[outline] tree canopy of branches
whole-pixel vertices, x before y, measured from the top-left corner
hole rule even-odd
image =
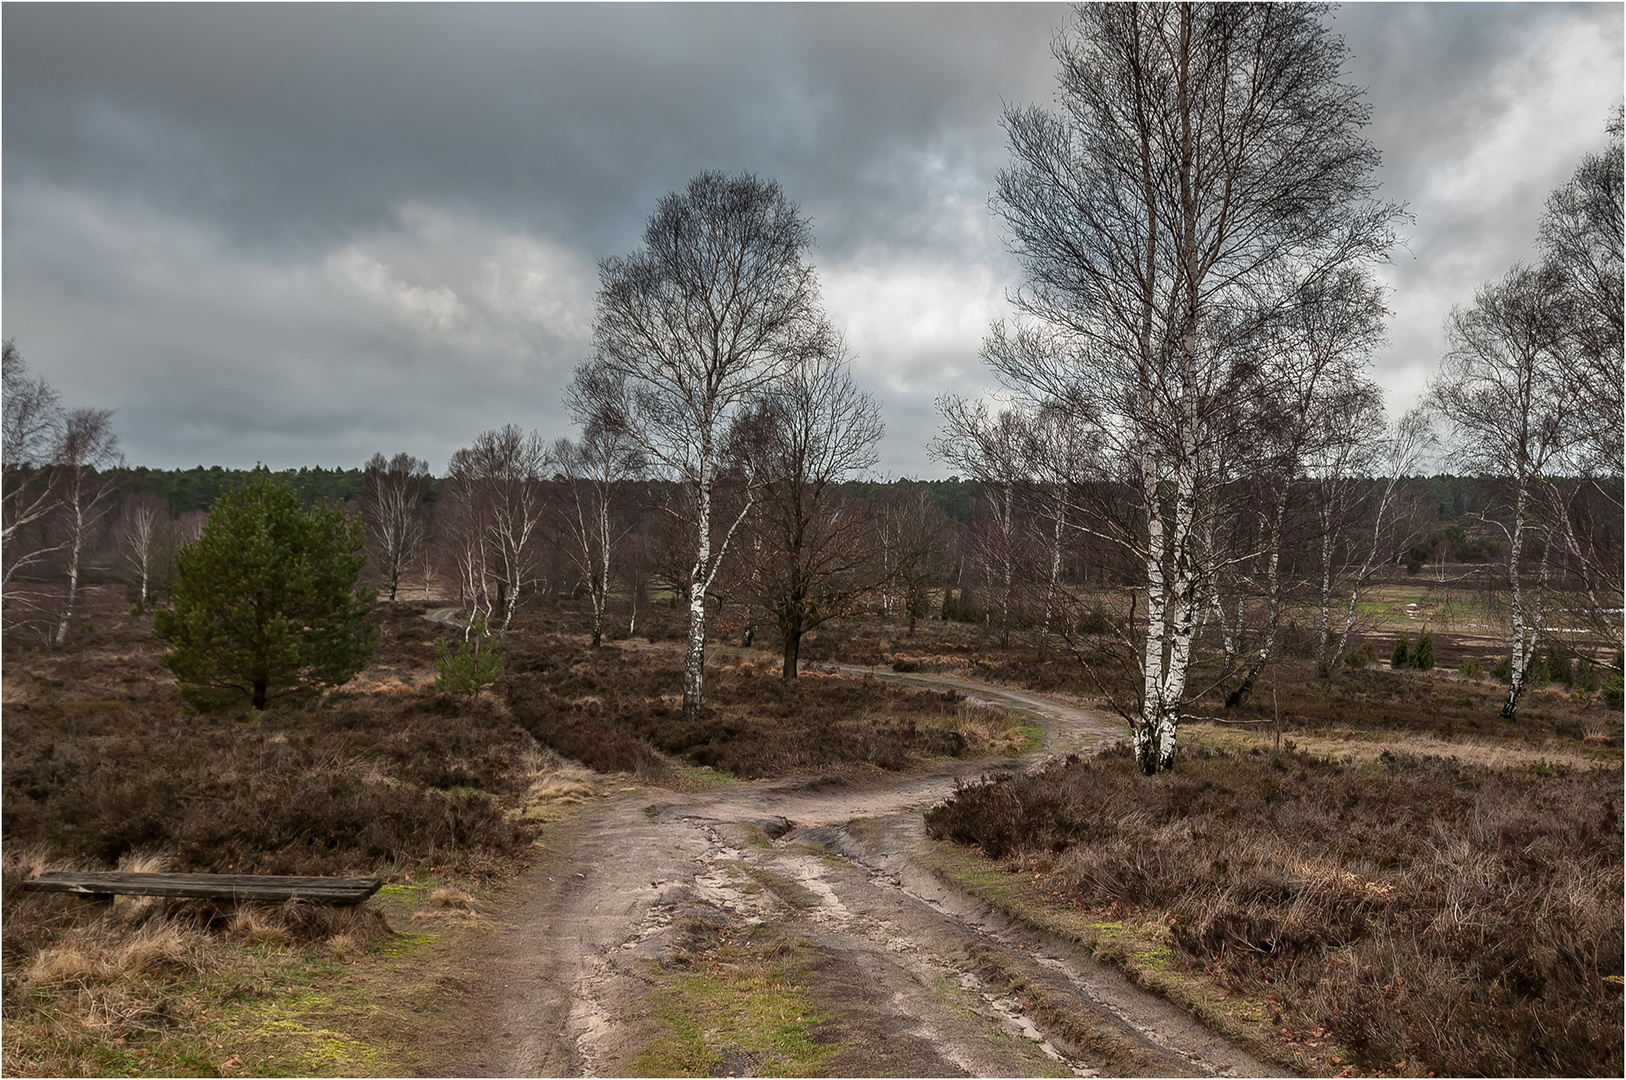
[[[8,629],[24,617],[38,612],[39,598],[19,588],[22,576],[62,545],[46,538],[40,526],[58,503],[57,474],[45,467],[53,460],[62,435],[64,416],[58,392],[41,376],[32,375],[14,342],[7,338],[0,347],[3,358],[3,437],[0,441],[0,514],[0,556],[3,560],[0,582]]]
[[[368,461],[365,471],[365,487],[361,501],[361,515],[366,531],[369,560],[387,589],[387,599],[395,601],[403,572],[421,553],[425,536],[422,500],[429,476],[428,463],[408,453],[398,453],[388,459],[378,452]]]
[[[1452,426],[1452,463],[1476,475],[1506,478],[1512,488],[1507,522],[1501,523],[1509,541],[1507,568],[1512,629],[1510,686],[1501,713],[1506,720],[1515,718],[1528,667],[1538,642],[1548,581],[1550,542],[1542,544],[1534,594],[1527,595],[1523,578],[1532,499],[1570,439],[1575,397],[1555,356],[1561,350],[1568,311],[1561,277],[1550,269],[1516,267],[1497,282],[1481,287],[1470,310],[1454,309],[1446,323],[1449,350],[1429,391],[1429,402]]]
[[[750,521],[753,556],[749,580],[757,603],[771,614],[782,638],[782,678],[797,679],[801,637],[827,620],[846,613],[874,583],[868,569],[874,544],[876,519],[869,504],[846,498],[839,483],[873,467],[884,426],[876,402],[853,383],[844,351],[839,347],[807,358],[773,386],[744,425],[761,487]]]
[[[903,606],[909,634],[916,633],[918,619],[925,614],[933,589],[944,581],[947,569],[945,536],[950,522],[937,504],[930,488],[895,485],[886,492],[881,501],[880,544],[886,589],[896,594]]]
[[[183,699],[200,709],[217,709],[245,699],[257,710],[289,696],[302,696],[345,683],[363,668],[379,632],[367,619],[375,594],[356,585],[365,562],[363,526],[336,507],[305,510],[286,482],[262,470],[245,487],[218,498],[198,539],[177,552],[172,608],[155,611],[154,628],[173,647],[163,661],[178,678]]]
[[[1015,517],[1018,494],[1034,481],[1033,468],[1026,454],[1029,444],[1028,420],[1016,408],[1006,408],[993,415],[985,402],[968,402],[954,394],[940,398],[936,406],[945,419],[943,429],[931,444],[932,454],[983,484],[985,498],[993,517],[993,529],[984,534],[983,554],[998,587],[1000,647],[1009,648],[1012,594],[1017,575],[1016,562],[1017,539]]]
[[[731,426],[765,388],[807,356],[824,347],[829,331],[819,311],[814,271],[803,255],[812,242],[811,225],[776,183],[748,174],[705,172],[693,178],[685,190],[663,196],[646,225],[642,250],[601,262],[592,362],[624,389],[618,425],[647,456],[650,465],[681,485],[686,493],[694,540],[685,581],[690,620],[683,703],[685,715],[698,716],[702,706],[707,593],[746,510],[727,523],[713,522],[713,499]]]
[[[620,405],[625,399],[624,387],[616,384],[612,374],[590,364],[580,364],[566,393],[566,404],[582,433],[579,441],[557,440],[548,459],[564,480],[569,498],[562,516],[568,538],[561,545],[587,585],[592,612],[591,646],[600,648],[617,544],[633,526],[619,520],[617,502],[625,503],[628,483],[644,474],[645,457],[618,421]]]
[[[1131,717],[1137,760],[1147,774],[1171,767],[1204,585],[1222,556],[1203,547],[1222,523],[1256,402],[1269,376],[1254,347],[1263,328],[1293,309],[1310,286],[1384,255],[1401,209],[1376,199],[1377,152],[1361,135],[1368,113],[1358,89],[1340,81],[1346,49],[1307,4],[1085,4],[1052,46],[1060,68],[1058,114],[1036,107],[1008,108],[1004,120],[1014,161],[1000,174],[993,203],[1023,269],[1024,283],[1011,297],[1026,323],[1014,329],[995,328],[984,354],[1010,388],[1035,400],[1063,402],[1094,428],[1139,502],[1134,529],[1120,529],[1103,514],[1092,526],[1130,550],[1144,574],[1146,616],[1137,654],[1140,704]]]
[[[546,448],[538,435],[511,424],[479,434],[472,445],[454,452],[447,470],[448,521],[443,529],[459,570],[460,585],[471,607],[466,635],[479,623],[490,625],[500,610],[500,632],[506,633],[521,601],[523,587],[534,580],[541,539],[540,528],[546,508],[542,483]]]

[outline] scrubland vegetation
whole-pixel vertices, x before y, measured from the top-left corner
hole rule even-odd
[[[333,964],[371,957],[370,964],[416,939],[393,931],[377,912],[388,907],[397,932],[418,930],[423,908],[444,909],[426,893],[416,909],[390,902],[386,895],[357,910],[122,899],[104,909],[66,896],[21,893],[22,880],[47,868],[382,875],[393,884],[441,881],[478,892],[509,878],[571,805],[592,798],[599,782],[566,759],[676,787],[794,770],[901,768],[943,754],[1016,753],[1027,745],[1016,719],[968,708],[958,696],[826,677],[788,686],[750,661],[718,665],[716,707],[700,725],[684,724],[675,701],[682,659],[663,647],[590,649],[575,629],[583,616],[559,611],[521,622],[509,636],[506,677],[479,698],[435,691],[434,645],[459,629],[429,622],[424,604],[379,604],[374,616],[382,641],[360,676],[339,691],[291,708],[195,713],[182,703],[148,619],[133,616],[113,596],[94,601],[76,637],[60,649],[9,640],[5,656],[4,1049],[7,1074],[183,1073],[256,1069],[209,1047],[243,1045],[240,1019],[316,979]],[[264,1040],[260,1066],[302,1071],[390,1070],[346,1058],[301,1059],[304,1036]],[[675,614],[661,607],[645,623],[656,638],[680,633]]]
[[[1622,877],[1621,785],[1618,767],[1493,769],[1401,752],[1353,761],[1255,749],[1250,752],[1188,751],[1175,773],[1147,784],[1122,750],[969,786],[926,816],[931,836],[975,846],[1014,872],[1038,872],[1062,904],[1153,914],[1166,923],[1181,965],[1213,975],[1228,988],[1266,1006],[1287,1039],[1324,1035],[1361,1070],[1463,1075],[1608,1075],[1621,1063]]]

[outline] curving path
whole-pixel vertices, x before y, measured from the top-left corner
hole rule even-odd
[[[1055,754],[1085,751],[1123,737],[1122,727],[1098,714],[1038,695],[946,677],[842,668],[848,674],[954,687],[976,698],[1027,711],[1045,728],[1044,746],[1023,761],[951,762],[925,773],[861,778],[799,777],[684,793],[629,785],[598,801],[579,818],[564,846],[522,880],[498,930],[467,960],[474,982],[455,1060],[468,1075],[621,1075],[657,1031],[647,1012],[652,964],[670,956],[694,921],[736,926],[767,922],[812,943],[811,990],[830,1017],[815,1034],[850,1047],[827,1064],[838,1075],[1033,1075],[1040,1071],[1079,1075],[1268,1075],[1277,1071],[1223,1041],[1185,1014],[1072,945],[1013,922],[939,880],[916,857],[926,843],[921,812],[951,793],[956,782],[992,768],[1032,767]],[[750,1076],[760,1064],[743,1049],[725,1055],[724,1072]],[[1023,998],[1049,1002],[1043,1018],[1024,1011]]]

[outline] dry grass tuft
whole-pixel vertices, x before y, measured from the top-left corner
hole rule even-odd
[[[467,911],[481,911],[485,907],[477,897],[463,889],[452,886],[440,886],[430,891],[427,899],[432,903],[444,907],[456,908]]]

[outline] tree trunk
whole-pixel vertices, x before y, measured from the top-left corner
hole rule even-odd
[[[1041,661],[1047,656],[1048,641],[1054,606],[1054,599],[1058,588],[1061,563],[1061,554],[1065,515],[1065,511],[1058,506],[1053,530],[1050,574],[1046,589],[1038,649],[1038,656]]]
[[[258,680],[253,683],[252,704],[253,709],[262,711],[266,708],[268,697],[268,683],[263,680]]]
[[[69,547],[68,576],[68,584],[66,601],[55,636],[55,644],[62,646],[65,642],[76,601],[81,551],[84,531],[84,514],[76,485],[73,497],[74,523],[72,537]]]
[[[1535,627],[1527,637],[1525,629],[1519,566],[1522,549],[1526,489],[1521,479],[1516,495],[1510,541],[1509,569],[1510,609],[1512,625],[1509,687],[1500,715],[1503,720],[1516,720],[1518,703],[1525,684],[1527,671],[1535,639]]]
[[[1285,484],[1277,500],[1272,528],[1270,553],[1267,564],[1268,604],[1267,632],[1265,640],[1257,651],[1241,684],[1228,697],[1224,704],[1227,709],[1238,707],[1246,701],[1274,650],[1279,633],[1282,599],[1282,585],[1279,571],[1281,544],[1288,490]]]
[[[703,702],[703,667],[706,629],[705,594],[712,566],[711,507],[712,484],[710,454],[703,452],[700,476],[696,491],[697,533],[696,557],[690,574],[689,597],[689,638],[685,661],[684,698],[682,706],[684,717],[691,721],[700,719]]]
[[[799,647],[802,633],[799,629],[786,629],[782,624],[783,652],[782,679],[787,680],[794,680],[798,678]]]

